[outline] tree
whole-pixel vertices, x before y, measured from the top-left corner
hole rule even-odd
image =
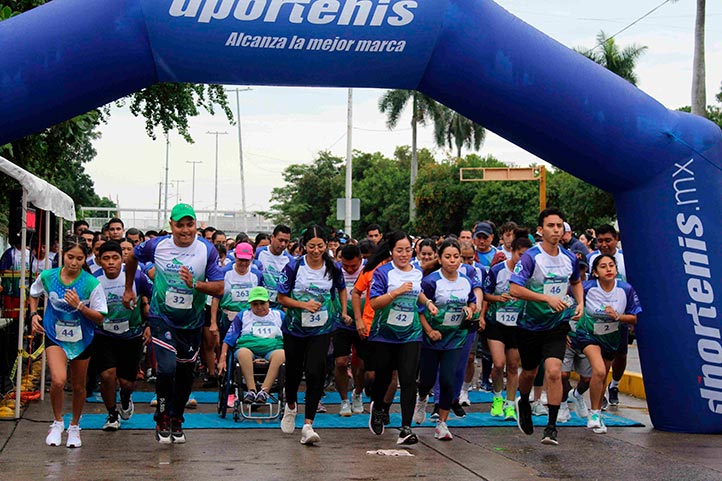
[[[646,46],[631,45],[622,49],[618,46],[613,38],[608,38],[602,30],[597,36],[597,46],[591,49],[579,48],[575,50],[636,86],[638,81],[637,75],[634,71],[636,66],[636,62],[643,53],[647,50]]]
[[[564,212],[570,224],[577,231],[589,228],[595,228],[604,223],[611,223],[616,217],[616,210],[614,200],[612,195],[577,178],[562,170],[553,170],[548,177],[548,198],[547,205],[558,207]]]
[[[409,190],[409,218],[412,222],[416,216],[416,209],[414,195],[414,186],[418,173],[417,142],[417,131],[419,123],[424,126],[429,119],[437,123],[440,118],[440,104],[431,98],[417,91],[403,90],[389,90],[380,98],[379,105],[380,112],[387,114],[387,125],[389,129],[394,129],[397,125],[401,115],[410,99],[412,103],[412,112],[411,123],[412,133],[411,156]]]
[[[440,121],[436,123],[435,134],[436,143],[440,146],[447,145],[451,148],[456,148],[457,155],[456,158],[461,160],[461,151],[464,146],[475,151],[480,149],[486,135],[485,129],[480,125],[458,113],[444,106],[441,109]]]

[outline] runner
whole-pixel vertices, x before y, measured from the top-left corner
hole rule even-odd
[[[624,257],[622,249],[618,248],[619,238],[619,234],[614,227],[608,224],[604,224],[597,229],[597,238],[598,250],[591,252],[587,257],[588,266],[591,266],[597,257],[601,254],[605,254],[612,255],[615,259],[617,267],[617,278],[626,282],[627,278]],[[619,391],[618,386],[626,370],[629,339],[629,328],[630,324],[623,322],[620,326],[621,341],[618,348],[615,352],[614,359],[612,365],[612,379],[606,392],[602,407],[606,408],[606,401],[615,406],[619,404]]]
[[[107,225],[109,241],[110,240],[120,241],[124,236],[124,224],[122,220],[118,218],[113,218],[108,221]]]
[[[381,242],[382,237],[381,232],[381,227],[377,224],[369,224],[366,229],[366,238],[372,242],[377,245]]]
[[[419,438],[410,429],[415,404],[416,392],[416,374],[419,362],[420,349],[423,331],[419,317],[417,304],[424,305],[432,315],[438,315],[438,310],[421,289],[422,272],[411,266],[412,246],[410,237],[402,231],[394,231],[385,236],[376,253],[368,262],[365,271],[370,271],[390,257],[392,261],[381,266],[374,272],[369,296],[371,305],[375,313],[369,336],[370,355],[374,358],[375,375],[370,412],[369,427],[374,434],[381,435],[384,431],[384,398],[394,370],[398,371],[401,393],[402,425],[397,444],[416,444]]]
[[[587,423],[587,428],[593,429],[595,433],[607,433],[601,414],[602,399],[604,392],[604,384],[614,355],[623,339],[620,328],[621,324],[636,324],[637,316],[642,310],[637,294],[631,285],[619,279],[615,257],[609,254],[602,254],[596,257],[592,265],[592,271],[598,279],[584,282],[585,302],[584,314],[577,324],[577,343],[587,356],[592,366],[592,376],[590,387],[591,411]]]
[[[357,313],[352,304],[352,296],[348,295],[348,290],[353,288],[364,267],[364,264],[359,247],[355,245],[347,245],[341,249],[340,267],[343,274],[347,289],[347,312],[355,313],[350,323],[338,322],[336,330],[333,335],[333,349],[335,360],[335,379],[336,389],[342,399],[339,414],[346,417],[356,414],[363,413],[362,393],[365,385],[365,378],[364,363],[366,343],[358,334],[355,319],[360,318],[363,307],[363,304]],[[355,351],[355,358],[351,365],[354,383],[351,404],[348,399],[348,385],[349,381],[348,366],[352,351],[352,347]]]
[[[435,430],[435,439],[448,440],[454,439],[446,424],[454,396],[454,387],[458,365],[460,361],[465,365],[465,361],[462,357],[468,331],[462,327],[464,321],[470,321],[476,307],[476,299],[473,289],[476,282],[458,271],[461,263],[459,242],[454,239],[443,241],[439,250],[439,260],[427,266],[427,271],[433,271],[422,279],[423,294],[439,308],[435,315],[425,312],[420,315],[420,321],[425,333],[420,356],[420,376],[419,391],[412,421],[419,425],[424,422],[426,414],[427,397],[437,380],[437,371],[440,388],[440,393],[438,397],[439,416]]]
[[[170,218],[171,235],[155,238],[136,247],[126,263],[126,283],[123,303],[126,308],[135,306],[136,298],[133,288],[138,262],[153,262],[155,266],[154,290],[150,305],[149,320],[157,365],[156,393],[158,402],[156,408],[156,438],[160,444],[184,443],[186,439],[182,428],[184,408],[192,390],[194,366],[199,353],[206,295],[221,296],[223,292],[223,275],[218,264],[218,255],[213,245],[196,236],[196,214],[191,205],[181,203],[172,208]]]
[[[122,304],[126,277],[121,275],[123,267],[121,246],[115,241],[108,241],[100,247],[98,261],[102,269],[95,274],[106,294],[108,313],[101,326],[96,326],[92,349],[96,372],[100,373],[101,394],[108,414],[103,431],[117,431],[120,426],[120,419],[127,420],[133,415],[134,407],[131,397],[134,390],[144,344],[150,340],[150,329],[143,318],[147,316],[148,299],[152,296],[152,285],[147,277],[141,271],[136,271],[133,289],[140,301],[133,310],[126,309]],[[120,410],[116,404],[116,387],[120,384]]]
[[[276,287],[278,283],[284,268],[294,257],[285,250],[288,243],[290,242],[291,230],[288,226],[280,224],[275,227],[270,240],[270,244],[266,246],[257,247],[255,255],[255,259],[261,264],[261,270],[263,274],[263,286],[269,291],[271,307],[279,309],[283,307],[277,301],[277,291]]]
[[[492,261],[498,250],[492,245],[494,238],[494,231],[492,225],[488,222],[479,222],[476,226],[474,232],[474,241],[476,248],[476,253],[477,260],[484,268],[488,269],[491,267]]]
[[[513,221],[509,221],[501,225],[499,229],[501,237],[501,242],[499,247],[499,251],[503,252],[507,260],[512,258],[512,250],[511,246],[512,242],[516,239],[516,232],[519,228],[517,224]]]
[[[292,433],[295,428],[295,418],[298,411],[297,401],[298,389],[304,373],[306,382],[306,394],[305,417],[300,443],[306,445],[313,445],[321,440],[312,427],[318,405],[323,393],[326,365],[326,358],[332,333],[338,322],[351,323],[352,319],[347,314],[347,295],[344,277],[328,254],[327,245],[328,236],[323,227],[314,224],[306,230],[301,240],[307,254],[286,266],[277,287],[279,303],[288,309],[283,325],[283,343],[287,362],[285,391],[287,402],[281,424],[283,433]]]
[[[64,389],[67,378],[67,367],[69,362],[72,387],[72,418],[69,425],[66,446],[70,448],[82,446],[79,423],[86,397],[86,375],[95,325],[101,324],[107,312],[106,298],[102,286],[86,269],[85,260],[89,252],[84,241],[76,237],[65,239],[62,250],[63,267],[44,271],[31,286],[29,302],[33,334],[45,334],[45,350],[51,378],[50,396],[54,419],[45,441],[48,446],[59,446],[62,441],[62,433],[64,429],[63,412]],[[48,305],[43,317],[38,314],[39,298],[42,294],[48,298]]]
[[[541,229],[542,241],[524,253],[517,264],[510,279],[510,293],[512,297],[527,301],[525,312],[518,320],[517,338],[522,367],[519,383],[520,396],[517,400],[518,425],[526,435],[533,434],[532,416],[529,394],[540,363],[544,360],[548,402],[548,423],[542,439],[543,444],[558,445],[556,423],[562,397],[561,366],[566,346],[566,336],[569,329],[569,319],[579,320],[584,308],[583,288],[579,277],[578,258],[559,245],[564,227],[564,216],[557,208],[548,208],[540,213],[537,224]],[[567,293],[570,283],[576,306]]]
[[[513,298],[509,292],[510,286],[509,281],[513,273],[514,268],[522,256],[533,245],[524,231],[518,231],[517,237],[511,242],[510,248],[512,255],[510,259],[492,267],[486,279],[484,288],[485,292],[484,297],[489,304],[489,308],[486,315],[486,334],[492,358],[493,366],[491,375],[493,390],[493,400],[491,410],[491,416],[504,416],[505,420],[516,419],[515,401],[518,384],[518,371],[520,360],[517,339],[517,322],[526,305],[523,300]],[[506,401],[502,396],[505,369],[507,382],[506,391]]]

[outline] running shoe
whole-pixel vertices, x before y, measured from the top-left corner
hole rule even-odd
[[[183,430],[182,425],[182,421],[177,418],[171,418],[170,423],[171,439],[172,443],[177,444],[182,444],[186,442],[186,439]]]
[[[544,416],[548,415],[548,408],[543,404],[541,400],[537,400],[533,402],[532,407],[532,414],[535,416]]]
[[[397,443],[399,445],[413,445],[418,443],[418,439],[416,435],[412,432],[410,427],[406,426],[403,426],[400,431],[399,438],[398,436]]]
[[[170,419],[165,415],[161,415],[160,420],[156,423],[156,427],[155,434],[157,441],[161,444],[171,444],[171,430]]]
[[[186,404],[186,408],[192,409],[196,409],[198,404],[197,400],[194,397],[192,393],[191,394]]]
[[[383,419],[384,415],[384,411],[375,409],[373,401],[370,406],[369,427],[372,433],[378,435],[382,435],[384,432],[384,421]]]
[[[347,399],[341,401],[341,407],[339,413],[339,415],[344,417],[348,417],[352,416],[351,406],[349,401]]]
[[[432,413],[429,419],[436,420],[439,418],[439,406],[437,402],[435,405],[434,403],[434,408]]]
[[[352,395],[352,401],[351,399],[352,409],[352,413],[355,414],[360,414],[364,412],[362,397],[361,395],[358,395],[354,392]]]
[[[119,410],[119,414],[121,419],[125,420],[129,420],[132,416],[134,413],[134,404],[132,400],[130,400],[128,405],[127,408],[124,408],[121,403]]]
[[[208,376],[208,375],[204,377],[202,385],[203,388],[213,388],[218,386],[218,377],[216,376]]]
[[[546,391],[542,391],[541,395],[539,401],[540,399],[541,404],[546,405],[548,404],[547,394]]]
[[[587,428],[590,429],[596,429],[601,428],[601,414],[597,412],[593,412],[587,421]]]
[[[247,391],[246,395],[244,396],[243,401],[244,403],[251,404],[255,402],[256,400],[257,395],[255,391]]]
[[[559,443],[557,439],[557,429],[551,426],[547,426],[544,431],[543,437],[541,441],[542,444],[551,445],[558,445]]]
[[[229,408],[234,408],[236,400],[236,395],[233,393],[232,393],[228,395],[227,400],[226,406]]]
[[[617,387],[611,387],[611,384],[608,389],[609,403],[609,405],[616,406],[620,405],[619,404],[619,388]]]
[[[588,409],[583,395],[578,393],[576,389],[572,389],[569,393],[569,398],[573,403],[573,408],[578,417],[582,419],[586,418],[588,415]]]
[[[157,396],[158,395],[154,395],[150,402],[150,406],[152,407],[156,407],[158,403]]]
[[[425,420],[426,416],[426,411],[428,399],[428,395],[422,399],[417,396],[415,407],[412,419],[414,423],[418,424],[422,424]]]
[[[458,401],[457,401],[452,404],[451,409],[455,415],[457,417],[462,418],[466,416],[466,413],[462,406],[460,405]]]
[[[107,416],[106,420],[102,428],[103,431],[116,431],[120,428],[119,413],[116,411],[112,412],[109,412]]]
[[[448,428],[446,422],[440,421],[436,424],[434,435],[435,439],[444,440],[452,440],[453,437]]]
[[[79,425],[74,425],[70,424],[67,430],[68,438],[67,437],[66,447],[71,448],[78,448],[82,446],[80,435],[80,429]]]
[[[65,429],[63,421],[54,421],[50,426],[45,441],[47,446],[60,446],[62,442],[62,434]]]
[[[608,409],[609,403],[608,398],[608,394],[606,390],[605,389],[604,397],[603,395],[601,409],[602,411],[606,411]]]
[[[495,417],[504,415],[504,402],[503,398],[499,397],[494,397],[493,400],[491,409],[490,414]]]
[[[459,402],[461,406],[470,406],[471,404],[469,397],[469,390],[471,386],[471,383],[463,383],[460,393],[459,398]]]
[[[383,422],[384,426],[388,426],[390,423],[390,414],[389,410],[385,410],[387,409],[383,410]]]
[[[517,397],[515,402],[515,406],[518,417],[517,420],[517,424],[520,430],[525,434],[529,435],[533,434],[534,428],[533,429],[532,411],[530,403],[528,401],[523,401],[521,397]]]
[[[510,401],[505,401],[505,402],[504,412],[505,420],[512,420],[516,421],[517,419],[517,414],[514,405],[514,403]]]
[[[558,414],[557,419],[557,421],[561,423],[565,423],[569,421],[571,417],[571,413],[569,409],[568,404],[567,402],[562,401]]]
[[[327,409],[323,403],[319,401],[316,411],[316,413],[326,413],[327,411]]]
[[[146,382],[149,383],[155,383],[156,379],[156,377],[152,368],[148,368],[146,372]]]
[[[491,392],[493,391],[493,387],[492,383],[487,380],[481,382],[480,387],[481,391],[487,392]]]
[[[286,404],[283,417],[281,421],[281,429],[283,433],[293,433],[295,429],[295,417],[296,419],[298,405],[296,405],[296,408],[292,409],[289,408],[288,404]]]
[[[256,394],[255,401],[253,401],[257,404],[266,404],[268,399],[268,394],[262,389]]]
[[[606,434],[607,432],[607,428],[604,422],[602,417],[600,415],[600,427],[598,428],[594,428],[593,431],[596,434]]]
[[[316,443],[320,442],[320,437],[313,429],[312,424],[304,424],[302,431],[302,435],[300,443],[304,445],[312,445]]]

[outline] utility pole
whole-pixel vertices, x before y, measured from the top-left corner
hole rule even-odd
[[[166,147],[165,170],[165,181],[164,204],[164,209],[163,222],[166,222],[168,219],[168,196],[169,158],[169,145],[170,147],[169,137],[168,133],[165,134],[166,140]]]
[[[353,89],[349,88],[348,90],[347,113],[347,146],[346,165],[345,188],[345,232],[350,238],[352,235],[352,150],[353,113]]]
[[[176,184],[176,203],[180,203],[181,202],[179,190],[180,183],[186,182],[184,180],[180,180],[176,179],[177,180],[172,180],[171,182]]]
[[[162,196],[162,192],[163,182],[159,182],[158,201],[158,211],[157,226],[159,230],[161,227],[161,218]]]
[[[192,200],[191,204],[195,209],[195,182],[196,168],[196,164],[200,164],[203,162],[201,161],[186,161],[186,163],[188,163],[192,164]]]
[[[219,171],[218,164],[218,139],[219,135],[227,135],[229,132],[210,131],[206,133],[215,136],[215,178],[214,199],[214,203],[213,222],[217,225],[218,211],[218,175]]]
[[[239,159],[240,167],[241,189],[242,212],[243,220],[243,225],[244,233],[248,231],[246,206],[245,187],[244,165],[243,156],[240,109],[240,92],[249,91],[253,89],[249,88],[242,89],[236,88],[234,89],[226,89],[225,92],[235,92],[236,96],[237,111],[236,115],[238,135]]]

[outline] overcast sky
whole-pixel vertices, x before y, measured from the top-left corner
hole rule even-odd
[[[346,147],[346,89],[252,87],[251,91],[241,93],[241,119],[245,166],[247,209],[268,210],[272,188],[282,186],[282,170],[290,164],[311,162],[318,151],[328,149],[343,158]],[[127,109],[114,108],[109,123],[101,128],[102,138],[96,142],[97,158],[86,166],[99,195],[110,197],[126,208],[156,208],[165,160],[165,140],[153,141],[146,136],[144,120],[133,117]],[[632,44],[644,45],[649,48],[637,64],[639,87],[672,109],[690,104],[695,0],[680,0],[675,4],[667,4],[616,38],[622,47]],[[171,133],[169,180],[184,180],[169,187],[169,205],[176,203],[176,191],[184,202],[191,202],[192,166],[185,161],[203,161],[197,167],[195,197],[196,209],[213,209],[214,200],[215,136],[205,134],[209,131],[228,131],[219,140],[219,209],[240,210],[241,206],[237,129],[219,114],[200,116],[190,121],[191,132],[196,144],[186,144],[178,134]],[[600,30],[612,35],[660,4],[664,0],[608,0],[604,2],[588,0],[497,0],[499,4],[533,26],[569,47],[592,47]],[[391,157],[396,146],[410,144],[410,112],[406,113],[397,129],[388,132],[385,125],[385,118],[378,110],[378,100],[383,90],[355,89],[353,147],[363,151],[379,151]],[[713,102],[722,82],[722,2],[708,2],[706,46],[708,104]],[[480,154],[492,154],[504,162],[524,165],[541,160],[490,132]],[[440,157],[446,154],[433,145],[432,131],[421,131],[419,145],[436,151]],[[235,112],[235,96],[231,93],[230,101]]]

